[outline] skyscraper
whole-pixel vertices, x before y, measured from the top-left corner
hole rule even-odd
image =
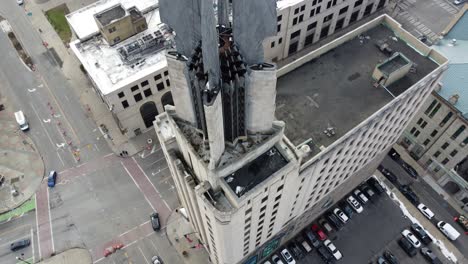
[[[202,239],[214,263],[255,263],[264,259],[277,248],[364,180],[370,176],[389,148],[394,143],[413,114],[430,92],[445,66],[446,59],[414,38],[389,17],[383,15],[277,71],[276,66],[263,62],[262,40],[275,33],[276,9],[275,0],[232,0],[232,20],[227,16],[228,0],[218,0],[217,16],[212,10],[213,0],[160,0],[161,17],[176,33],[176,49],[166,53],[175,107],[166,106],[166,113],[159,115],[155,122],[156,131],[169,166],[182,206],[186,208],[191,223]],[[291,129],[275,118],[284,118]]]

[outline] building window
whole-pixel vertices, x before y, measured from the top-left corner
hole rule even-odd
[[[461,125],[463,126],[459,126],[461,127],[453,134],[451,138],[455,140],[465,129],[466,127],[465,125]]]
[[[441,146],[442,149],[445,150],[449,145],[449,143],[447,142],[445,143]]]
[[[468,144],[468,137],[466,137],[462,143],[463,145],[464,146]]]
[[[325,22],[329,21],[333,18],[333,14],[331,14],[325,17],[323,22],[325,23]]]
[[[299,12],[299,8],[296,8],[294,12],[294,14],[298,14]]]
[[[347,12],[348,11],[348,7],[350,6],[347,6],[345,7],[341,9],[340,8],[339,15],[340,15]]]
[[[144,89],[144,93],[145,97],[148,97],[152,95],[152,92],[150,88],[149,88],[145,90]]]
[[[418,137],[420,133],[419,129],[418,131],[415,131],[417,132],[413,135],[416,137]]]
[[[125,100],[121,102],[124,109],[128,107],[129,107],[129,105],[127,101],[128,100]]]
[[[304,11],[305,9],[305,5],[302,5],[300,9],[300,11]]]
[[[443,165],[446,165],[449,161],[448,157],[447,159],[446,157],[442,162]]]
[[[431,118],[437,113],[441,106],[441,103],[438,103],[437,105],[432,111],[429,115],[430,119]]]
[[[436,151],[433,156],[436,158],[440,156],[441,152],[440,151]]]
[[[300,34],[300,30],[298,30],[292,33],[290,38],[293,39],[299,36]]]
[[[311,30],[315,28],[316,28],[317,24],[317,22],[312,22],[314,23],[309,24],[307,28],[307,31]]]
[[[310,12],[310,17],[313,17],[315,14],[315,9],[312,9]]]
[[[143,99],[141,93],[138,93],[134,95],[134,98],[136,102],[138,102],[142,100]]]
[[[417,122],[418,126],[419,125],[423,122],[423,120],[421,117]]]
[[[271,42],[271,48],[274,48],[275,46],[275,41]]]
[[[168,76],[168,71],[164,71],[164,76]]]
[[[318,6],[316,10],[316,14],[319,14],[321,10],[321,6]]]
[[[119,42],[120,41],[120,37],[115,37],[117,38],[114,38],[113,42]]]
[[[443,126],[449,121],[453,114],[453,112],[449,112],[440,123],[439,126],[441,127]]]
[[[160,91],[164,90],[165,88],[163,83],[157,83],[156,87],[157,85],[157,90]]]
[[[436,104],[437,102],[438,101],[434,99],[426,110],[425,112],[426,116],[432,109]]]
[[[282,19],[282,15],[280,15],[277,17],[277,21],[281,21]]]
[[[156,81],[161,79],[163,77],[159,74],[155,76],[154,79]]]
[[[277,25],[277,32],[280,32],[281,30],[281,24]]]
[[[139,89],[137,85],[136,85],[132,87],[131,86],[131,91],[134,92],[138,90]]]
[[[148,80],[146,80],[142,82],[141,85],[143,87],[149,85],[149,84]]]
[[[430,142],[430,140],[428,139],[426,139],[423,144],[425,146],[427,146]]]
[[[425,128],[427,124],[427,122],[425,121],[421,124],[421,128]]]
[[[411,134],[415,134],[413,133],[417,130],[416,129],[414,126],[410,131]]]
[[[115,32],[117,30],[115,29],[117,28],[113,27],[108,29],[109,33]]]
[[[297,24],[298,20],[297,16],[296,18],[293,19],[293,23],[292,24],[293,26]]]
[[[118,97],[121,98],[125,96],[124,92],[123,91],[118,93]]]
[[[299,18],[299,22],[298,20],[299,23],[303,22],[303,19],[304,15],[300,15]]]
[[[458,151],[457,150],[453,150],[450,154],[451,157],[453,157],[457,155]]]
[[[358,6],[362,5],[363,1],[364,0],[359,0],[355,2],[354,7],[354,8]]]
[[[438,131],[437,130],[433,130],[431,134],[431,137],[433,137],[437,135]]]
[[[330,0],[327,4],[327,9],[331,7],[332,3]]]
[[[167,87],[170,87],[170,80],[168,79],[167,78],[166,83]]]

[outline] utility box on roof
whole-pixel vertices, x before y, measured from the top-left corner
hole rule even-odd
[[[410,60],[400,53],[397,52],[388,59],[381,63],[377,65],[373,72],[372,77],[377,83],[386,86],[388,86],[404,77],[410,70],[413,64]]]

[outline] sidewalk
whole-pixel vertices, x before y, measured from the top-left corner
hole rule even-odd
[[[171,213],[168,220],[168,224],[166,228],[166,233],[170,243],[177,251],[186,264],[204,264],[211,263],[208,252],[200,242],[196,232],[195,233],[190,224],[190,223],[176,210]]]
[[[139,152],[147,146],[146,141],[151,135],[152,130],[149,131],[150,135],[146,133],[130,140],[126,136],[121,133],[119,128],[107,106],[103,103],[92,87],[92,83],[85,74],[80,69],[80,63],[68,47],[68,43],[64,44],[49,22],[44,14],[48,10],[65,2],[71,12],[97,1],[95,0],[82,0],[78,1],[68,0],[51,0],[41,4],[37,4],[33,1],[29,1],[25,3],[25,11],[32,13],[29,17],[32,25],[38,32],[43,41],[48,42],[48,49],[54,49],[63,64],[61,69],[68,81],[70,86],[74,91],[81,104],[87,117],[91,119],[100,128],[102,135],[114,153],[118,155],[124,150],[131,156]],[[156,137],[152,137],[154,142]]]
[[[392,147],[400,154],[401,159],[411,165],[417,171],[419,175],[422,175],[421,179],[422,179],[430,186],[441,196],[442,196],[445,201],[460,214],[467,214],[452,197],[434,180],[427,170],[421,167],[421,165],[411,157],[404,147],[396,144]]]
[[[0,112],[0,178],[3,177],[3,182],[0,186],[0,214],[8,212],[18,207],[23,204],[33,196],[40,185],[44,175],[44,163],[33,142],[29,137],[26,132],[20,131],[15,119],[12,106],[6,102],[6,98],[0,98],[0,104],[4,105],[5,109]],[[8,220],[10,216],[5,219],[5,217],[0,217],[3,220]],[[30,206],[26,206],[24,210],[30,209]]]
[[[88,250],[79,248],[72,248],[74,249],[69,249],[50,258],[43,261],[37,263],[44,264],[90,264],[92,263],[92,259],[90,254]]]

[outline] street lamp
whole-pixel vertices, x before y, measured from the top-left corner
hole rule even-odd
[[[16,256],[16,260],[22,261],[24,263],[31,264],[33,264],[29,262],[24,260],[22,257]]]

